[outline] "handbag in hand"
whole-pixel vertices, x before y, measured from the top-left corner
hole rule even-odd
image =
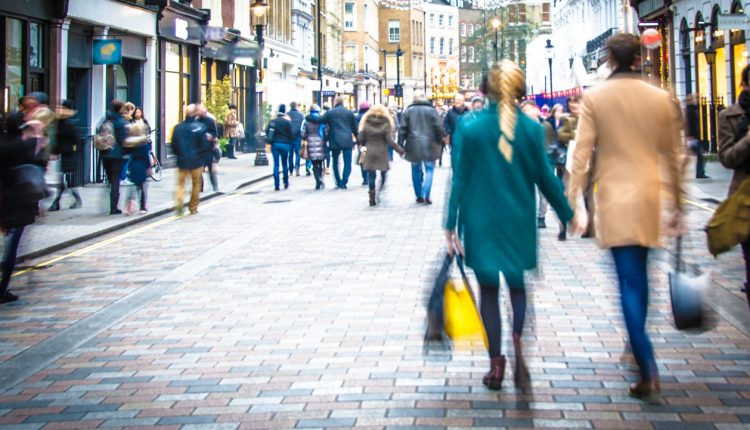
[[[367,151],[366,147],[362,147],[360,150],[356,163],[358,165],[364,165],[366,157],[366,151]]]
[[[309,153],[308,149],[307,144],[302,144],[302,145],[300,149],[300,154],[299,152],[300,157],[307,160],[308,158],[309,160]]]

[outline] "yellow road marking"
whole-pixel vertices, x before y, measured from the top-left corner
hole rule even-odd
[[[704,204],[696,202],[693,201],[685,198],[680,198],[681,202],[686,204],[691,205],[696,207],[707,211],[712,213],[716,212],[714,211],[716,210]],[[673,194],[670,193],[662,190],[661,194],[668,198],[672,198]]]
[[[32,271],[37,270],[67,259],[83,255],[107,245],[118,242],[134,235],[141,233],[182,218],[187,215],[172,215],[167,218],[138,227],[131,231],[125,232],[75,251],[59,256],[12,274],[12,277],[20,276],[28,273]],[[256,191],[263,187],[262,181],[255,185],[239,191],[235,191],[221,198],[211,200],[200,207],[204,209],[223,204],[241,195]]]

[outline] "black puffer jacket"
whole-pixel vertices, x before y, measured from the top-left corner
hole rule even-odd
[[[281,114],[271,121],[269,123],[266,130],[266,135],[269,136],[272,128],[274,129],[272,138],[270,142],[272,144],[276,143],[289,144],[294,141],[295,134],[290,120],[288,116],[284,114]]]

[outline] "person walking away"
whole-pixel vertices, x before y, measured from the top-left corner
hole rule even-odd
[[[211,184],[214,192],[219,192],[219,187],[215,163],[219,160],[213,157],[213,153],[218,147],[218,138],[219,132],[215,116],[208,111],[204,104],[200,103],[196,103],[195,106],[196,107],[195,111],[199,122],[206,126],[207,139],[210,144],[208,153],[205,156],[205,167],[208,171]]]
[[[227,159],[236,159],[235,152],[237,143],[239,122],[237,116],[236,106],[230,106],[226,116],[223,129],[224,137],[229,139],[226,152]]]
[[[25,227],[33,223],[38,212],[38,199],[25,193],[20,193],[17,185],[18,179],[18,166],[31,164],[45,170],[48,159],[44,148],[48,143],[44,134],[44,124],[37,120],[25,120],[34,116],[29,115],[25,118],[23,113],[17,113],[9,114],[6,120],[6,133],[0,141],[0,227],[5,237],[2,260],[2,278],[0,282],[0,303],[7,303],[15,301],[19,298],[7,290],[9,286],[15,264],[18,249]]]
[[[130,155],[129,170],[128,176],[133,184],[132,188],[129,188],[128,195],[126,199],[125,213],[132,216],[136,211],[135,207],[136,201],[140,194],[139,213],[144,215],[148,212],[147,207],[148,171],[150,167],[149,156],[151,149],[151,143],[149,138],[150,132],[150,126],[143,116],[142,108],[137,107],[133,113],[132,120],[128,127],[128,136],[125,141],[125,147],[123,151]]]
[[[361,130],[361,122],[364,115],[370,110],[370,105],[368,101],[364,101],[360,103],[358,112],[356,116],[356,124],[357,130]],[[360,166],[363,180],[362,185],[368,185],[368,174],[363,163]],[[362,144],[357,140],[358,153],[360,153],[362,149]]]
[[[728,196],[735,193],[750,171],[750,65],[743,67],[741,74],[741,91],[738,98],[738,102],[720,112],[718,125],[719,143],[719,159],[723,167],[734,170],[728,189]],[[750,281],[750,240],[741,244],[746,274],[744,288],[746,290]]]
[[[577,122],[580,115],[580,105],[581,95],[573,95],[568,100],[568,106],[569,114],[568,119],[564,118],[560,133],[565,137],[570,133],[568,128],[572,127],[571,139],[568,141],[568,145],[565,168],[566,174],[566,183],[568,183],[573,163],[573,154],[576,145],[575,140],[575,135],[577,127]],[[585,207],[587,213],[588,223],[586,231],[582,236],[584,238],[591,238],[595,237],[594,219],[595,206],[594,197],[594,182],[592,176],[589,174],[589,180],[584,190],[583,195]],[[592,164],[596,163],[596,151],[592,156]],[[566,120],[571,120],[575,122],[566,123]],[[593,168],[589,165],[589,169]]]
[[[308,115],[304,119],[301,127],[302,131],[301,136],[307,146],[308,154],[308,160],[311,164],[316,184],[315,190],[319,190],[324,187],[323,176],[323,166],[325,158],[325,139],[324,141],[325,132],[320,113],[320,108],[317,104],[313,104]]]
[[[381,178],[379,190],[383,190],[389,165],[388,148],[392,148],[402,154],[403,150],[396,143],[393,137],[393,131],[395,125],[387,108],[383,105],[378,104],[369,109],[361,120],[358,136],[358,144],[366,149],[366,155],[362,166],[368,174],[369,196],[369,204],[374,207],[377,203],[376,188],[376,171],[380,171]]]
[[[703,152],[703,145],[700,136],[700,125],[698,101],[696,95],[690,94],[685,97],[685,133],[688,147],[696,156],[696,179],[709,179],[710,177],[705,174],[705,160]]]
[[[269,122],[266,129],[266,135],[271,143],[271,147],[273,158],[273,170],[275,191],[279,191],[280,187],[280,180],[279,169],[282,168],[284,185],[285,190],[289,187],[289,177],[290,171],[288,170],[289,154],[291,150],[295,135],[290,118],[286,114],[286,105],[280,104],[277,111],[277,117]]]
[[[535,185],[539,188],[560,217],[567,221],[574,215],[564,196],[562,188],[547,160],[544,131],[537,121],[523,114],[514,102],[525,93],[525,77],[520,68],[508,60],[504,60],[499,64],[493,65],[488,72],[487,90],[491,105],[473,121],[460,121],[453,137],[455,146],[460,153],[454,166],[445,226],[448,251],[452,256],[455,252],[465,256],[465,263],[475,271],[480,287],[480,313],[489,344],[490,370],[483,378],[483,384],[494,391],[500,389],[504,378],[506,359],[501,350],[501,322],[499,302],[499,273],[503,275],[508,285],[513,312],[512,329],[516,361],[514,379],[517,386],[525,386],[528,382],[529,374],[523,358],[521,337],[525,320],[526,302],[524,271],[533,269],[537,263],[537,228],[535,224]]]
[[[591,175],[597,184],[596,203],[596,231],[599,244],[611,250],[619,284],[621,304],[630,344],[639,369],[640,380],[629,388],[629,395],[655,403],[661,403],[659,377],[652,347],[646,328],[649,289],[647,262],[650,249],[660,246],[662,172],[666,173],[672,213],[669,223],[671,228],[679,229],[682,223],[681,144],[681,110],[669,93],[641,80],[640,73],[631,71],[640,62],[641,40],[633,34],[620,33],[613,36],[606,43],[612,75],[607,81],[587,91],[582,100],[568,199],[574,207],[581,208],[580,199]],[[586,210],[576,210],[572,229],[578,234],[584,233],[587,225]],[[592,170],[588,169],[594,152],[597,158]]]
[[[326,162],[324,174],[328,175],[330,174],[331,156],[331,152],[330,137],[326,128],[325,132],[326,132],[324,140],[326,144]],[[324,116],[327,112],[331,110],[330,102],[324,102],[322,106],[322,111],[321,115]],[[325,122],[324,125],[325,128]]]
[[[412,163],[412,180],[417,203],[431,204],[430,195],[434,170],[435,162],[441,155],[442,150],[443,128],[440,123],[439,115],[424,94],[420,92],[415,95],[413,104],[408,107],[402,116],[398,139],[399,146],[405,149],[406,159]]]
[[[111,129],[113,137],[113,145],[111,149],[100,151],[102,163],[105,170],[110,187],[110,215],[123,214],[117,205],[119,205],[121,173],[123,166],[123,156],[122,145],[127,136],[126,126],[127,122],[121,114],[124,104],[122,101],[114,100],[110,104],[109,109],[106,115],[105,119],[99,127],[99,132],[103,131],[102,128],[107,123],[107,129]]]
[[[293,134],[293,139],[291,143],[291,149],[289,155],[288,167],[291,176],[294,172],[296,176],[300,176],[299,170],[300,166],[300,157],[302,124],[304,120],[304,116],[302,114],[297,108],[297,102],[292,101],[289,106],[290,108],[287,114],[291,122]]]
[[[572,112],[566,114],[560,105],[553,106],[554,118],[554,126],[557,131],[556,165],[555,168],[558,177],[561,181],[565,190],[568,182],[569,175],[566,168],[568,153],[568,149],[575,139],[577,124],[577,115]],[[567,235],[565,222],[560,221],[560,225],[558,237],[558,241],[565,241]]]
[[[183,208],[185,184],[186,179],[190,177],[192,185],[190,199],[188,205],[189,211],[191,215],[197,214],[202,184],[202,177],[207,152],[211,151],[211,144],[208,139],[208,134],[205,124],[196,118],[198,108],[194,103],[185,107],[185,119],[174,128],[171,141],[172,150],[177,158],[178,173],[175,194],[175,211],[177,215],[181,215],[185,212]]]
[[[77,209],[82,207],[82,201],[78,188],[81,186],[79,176],[77,172],[80,166],[80,157],[82,153],[82,146],[81,137],[75,116],[76,112],[73,101],[65,99],[57,113],[57,121],[55,145],[52,149],[52,153],[60,157],[60,168],[62,177],[61,186],[53,202],[48,210],[51,211],[56,211],[60,210],[60,201],[67,188],[76,200],[70,207],[70,209]]]
[[[554,163],[552,157],[552,146],[554,142],[555,132],[550,123],[545,120],[539,107],[532,101],[527,100],[521,104],[522,111],[534,120],[538,122],[543,126],[545,142],[545,152],[547,153],[550,166],[554,169]],[[548,203],[541,191],[537,187],[537,226],[540,230],[546,228],[546,215],[548,207]]]
[[[323,119],[328,132],[329,142],[332,153],[332,164],[336,185],[340,189],[346,189],[351,170],[352,156],[352,151],[358,131],[356,125],[356,119],[353,113],[344,107],[344,98],[338,96],[334,102],[334,108],[324,114]],[[339,155],[343,155],[343,175],[339,172]]]
[[[440,160],[439,165],[442,166],[442,153],[446,145],[449,147],[452,145],[452,136],[456,129],[460,118],[467,113],[465,102],[465,98],[462,94],[458,94],[454,97],[453,106],[446,114],[443,121],[443,125],[445,133],[445,138],[441,147]]]

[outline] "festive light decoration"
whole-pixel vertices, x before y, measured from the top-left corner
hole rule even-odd
[[[641,35],[641,39],[642,43],[646,48],[650,49],[654,49],[661,46],[662,42],[662,37],[661,33],[657,30],[653,28],[646,29]]]

